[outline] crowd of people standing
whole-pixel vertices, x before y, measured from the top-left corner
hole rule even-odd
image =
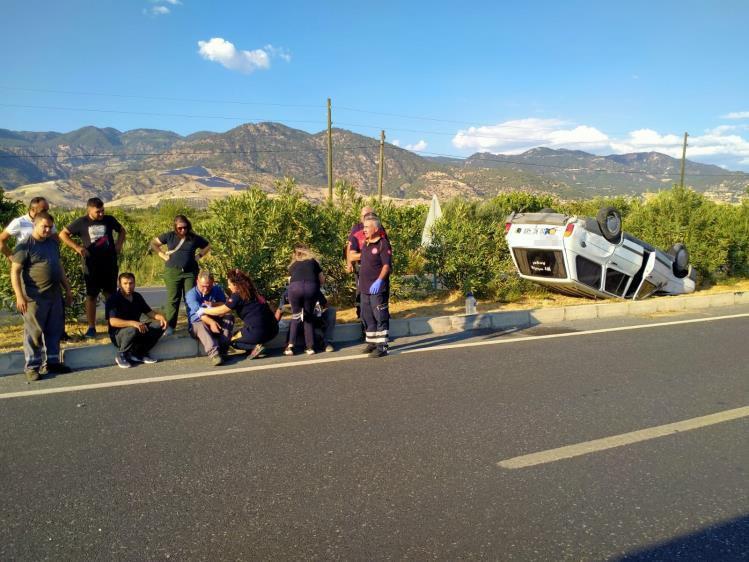
[[[11,278],[17,309],[24,319],[23,345],[27,380],[34,381],[49,373],[71,372],[61,361],[60,342],[65,335],[64,306],[71,305],[74,296],[60,257],[60,241],[81,256],[85,290],[85,310],[88,327],[84,337],[96,337],[96,308],[99,295],[103,296],[108,333],[115,348],[115,364],[126,369],[137,363],[156,363],[149,353],[162,337],[172,335],[177,325],[180,302],[184,301],[189,334],[197,340],[213,365],[222,365],[232,349],[245,353],[252,359],[263,356],[267,343],[278,335],[284,303],[291,306],[291,318],[284,355],[293,355],[301,338],[305,354],[314,354],[318,348],[333,352],[332,336],[336,315],[322,291],[326,279],[318,258],[311,249],[301,243],[294,248],[288,270],[288,286],[275,312],[257,289],[249,273],[236,268],[227,271],[228,295],[215,279],[214,274],[198,263],[212,252],[209,241],[193,231],[191,221],[182,213],[174,217],[173,229],[150,240],[150,250],[165,262],[163,275],[166,291],[166,301],[163,314],[154,311],[137,291],[134,273],[119,272],[118,259],[126,240],[127,231],[114,216],[106,215],[102,199],[88,199],[85,214],[58,231],[45,198],[37,197],[30,202],[27,213],[11,221],[0,234],[0,250],[11,263]],[[361,319],[366,345],[363,350],[374,358],[388,355],[389,325],[388,301],[392,251],[386,233],[373,209],[366,206],[348,236],[345,252],[346,268],[356,276],[357,314]],[[235,314],[242,322],[241,330],[234,332]],[[15,247],[11,250],[7,242],[15,237]],[[322,332],[318,346],[315,335]]]

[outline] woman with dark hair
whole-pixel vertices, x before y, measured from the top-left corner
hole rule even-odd
[[[166,262],[164,273],[164,279],[167,293],[166,297],[165,314],[168,324],[166,335],[172,335],[176,326],[180,300],[183,300],[187,292],[195,286],[197,276],[199,268],[197,260],[207,255],[210,251],[209,241],[193,232],[191,223],[187,217],[181,214],[175,216],[173,223],[173,230],[162,234],[151,241],[151,250]]]
[[[250,359],[254,359],[263,353],[265,349],[264,344],[273,339],[278,333],[278,323],[266,300],[258,292],[250,276],[236,267],[228,272],[227,277],[228,287],[231,293],[225,304],[205,309],[205,314],[212,315],[223,315],[233,311],[240,317],[243,323],[239,338],[232,341],[232,347],[248,352]]]
[[[288,296],[292,311],[292,317],[289,332],[289,344],[284,351],[284,355],[293,355],[293,343],[296,339],[299,323],[303,322],[306,353],[310,355],[314,353],[314,308],[317,301],[321,286],[324,282],[324,276],[315,255],[305,245],[298,245],[294,248],[292,260],[289,266],[290,280],[288,288]]]

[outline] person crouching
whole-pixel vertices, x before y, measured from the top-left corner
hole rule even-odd
[[[158,362],[149,355],[150,350],[155,346],[167,327],[167,320],[162,314],[154,312],[141,295],[135,291],[135,274],[128,272],[122,272],[117,278],[118,288],[107,300],[105,304],[105,315],[109,328],[110,339],[117,350],[115,358],[116,364],[121,368],[130,368],[135,363],[143,363],[150,364]],[[142,322],[142,316],[146,315],[153,322]]]
[[[186,301],[189,331],[193,337],[199,340],[214,367],[222,365],[226,359],[233,331],[234,319],[232,313],[217,315],[206,311],[211,307],[225,304],[227,300],[223,289],[215,283],[214,275],[206,270],[202,270],[198,273],[196,285],[186,293]]]

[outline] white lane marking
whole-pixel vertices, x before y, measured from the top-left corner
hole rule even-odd
[[[126,386],[233,374],[289,368],[308,365],[347,361],[366,358],[363,354],[344,355],[344,356],[248,366],[229,369],[215,370],[175,375],[166,375],[139,379],[41,389],[0,394],[0,399],[16,398]],[[519,343],[523,342],[555,338],[582,336],[602,333],[661,327],[668,326],[749,317],[749,313],[661,323],[582,331],[548,335],[511,338],[500,340],[446,344],[402,351],[392,350],[389,355],[431,352],[457,348]]]
[[[535,336],[527,336],[502,340],[460,343],[452,344],[445,344],[428,348],[408,350],[405,350],[400,353],[415,353],[424,351],[452,349],[455,348],[468,347],[514,343],[526,341],[547,339],[579,336],[613,332],[625,331],[686,324],[738,318],[749,317],[749,313],[743,313],[741,314],[666,322],[655,324],[646,324],[611,328],[588,330],[576,332]]]
[[[749,406],[738,408],[682,421],[644,429],[576,444],[516,457],[498,462],[498,466],[507,469],[519,469],[544,464],[623,446],[725,422],[749,416]]]

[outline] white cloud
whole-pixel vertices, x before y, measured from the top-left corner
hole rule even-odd
[[[391,144],[395,146],[400,147],[401,146],[401,142],[399,139],[395,139],[391,141]]]
[[[723,119],[749,119],[749,111],[742,111],[738,112],[732,112],[722,116]]]
[[[142,14],[146,16],[157,16],[166,15],[170,13],[170,9],[165,6],[154,6],[150,8],[142,8]]]
[[[579,149],[596,154],[643,152],[660,152],[676,158],[681,158],[683,146],[683,134],[671,133],[661,133],[655,130],[646,128],[631,131],[619,139],[610,137],[595,127],[575,124],[559,119],[543,119],[530,118],[504,122],[491,126],[474,127],[458,131],[452,141],[455,148],[506,154],[519,154],[531,148],[542,146],[553,148]],[[746,129],[741,125],[722,125],[688,137],[688,158],[717,163],[749,164],[749,140],[737,133]]]
[[[563,120],[553,119],[528,118],[508,121],[492,126],[471,127],[466,130],[460,130],[453,139],[453,145],[458,148],[518,154],[537,146],[562,147],[592,150],[609,145],[609,137],[594,127],[584,126],[576,126]]]
[[[406,145],[404,148],[407,150],[414,152],[420,152],[426,150],[427,146],[427,142],[422,139],[417,142],[418,143]]]
[[[239,50],[230,42],[216,36],[208,41],[198,41],[199,53],[204,59],[219,63],[229,69],[248,74],[258,70],[265,70],[271,67],[271,58],[280,58],[288,63],[292,57],[285,48],[277,48],[267,44],[264,48],[251,51]]]

